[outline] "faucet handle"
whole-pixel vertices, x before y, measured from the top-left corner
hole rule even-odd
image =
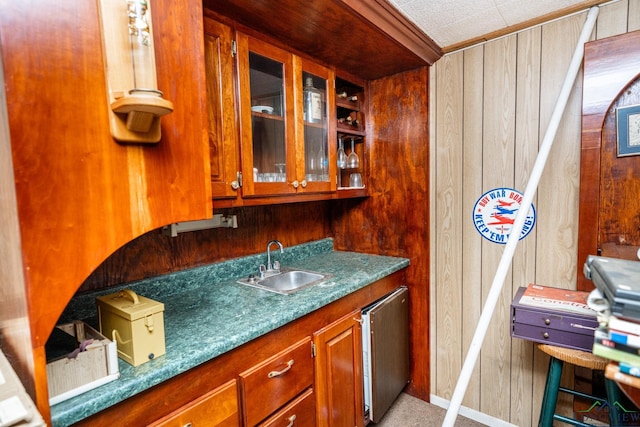
[[[279,272],[280,270],[280,262],[278,261],[274,261],[273,264],[273,270]]]
[[[260,278],[263,279],[267,270],[264,264],[261,264],[259,267]]]

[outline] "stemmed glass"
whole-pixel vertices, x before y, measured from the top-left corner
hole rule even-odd
[[[337,168],[342,169],[346,168],[347,162],[347,156],[343,148],[343,141],[341,136],[338,138],[339,146],[337,154]]]
[[[355,151],[354,142],[355,138],[351,138],[351,152],[347,158],[347,167],[350,168],[354,168],[354,169],[359,167],[359,158]]]

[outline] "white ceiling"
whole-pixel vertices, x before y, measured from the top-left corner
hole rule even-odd
[[[412,21],[426,34],[430,37],[442,48],[462,43],[516,25],[520,24],[551,13],[560,11],[585,2],[585,0],[389,0],[389,2]]]

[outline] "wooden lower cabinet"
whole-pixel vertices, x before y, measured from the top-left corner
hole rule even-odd
[[[76,423],[73,427],[112,427],[117,419],[117,425],[165,427],[232,426],[349,427],[363,427],[364,423],[361,327],[360,322],[362,308],[388,294],[406,282],[406,270],[402,269],[372,284],[196,367]]]
[[[312,389],[309,389],[299,396],[263,423],[258,426],[262,427],[315,427],[316,425],[315,396]]]
[[[261,362],[240,374],[240,379],[244,418],[246,427],[256,425],[298,395],[313,385],[313,365],[310,336],[305,338],[264,361]]]
[[[353,426],[360,427],[364,426],[363,378],[362,363],[361,313],[359,309],[354,311],[316,332],[313,339],[316,350],[315,368],[316,378],[317,427],[338,427]]]
[[[149,424],[149,427],[235,427],[240,426],[240,420],[238,406],[237,384],[234,379],[188,404],[165,417],[153,423]]]

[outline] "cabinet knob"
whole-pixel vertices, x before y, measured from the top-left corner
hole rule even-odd
[[[293,188],[297,189],[299,186],[299,182],[296,180],[294,181],[290,184],[294,187]]]
[[[548,332],[545,332],[543,335],[544,338],[547,339],[549,338],[549,336]]]
[[[545,325],[550,325],[551,322],[549,318],[546,318],[544,321]]]
[[[236,180],[235,180],[231,182],[231,187],[233,190],[237,190],[240,186],[238,181]]]
[[[302,188],[306,188],[307,184],[307,181],[306,180],[302,180],[300,184],[301,184]]]
[[[293,427],[294,423],[296,419],[297,418],[295,414],[288,418],[289,422],[290,423],[286,426],[289,427]]]

